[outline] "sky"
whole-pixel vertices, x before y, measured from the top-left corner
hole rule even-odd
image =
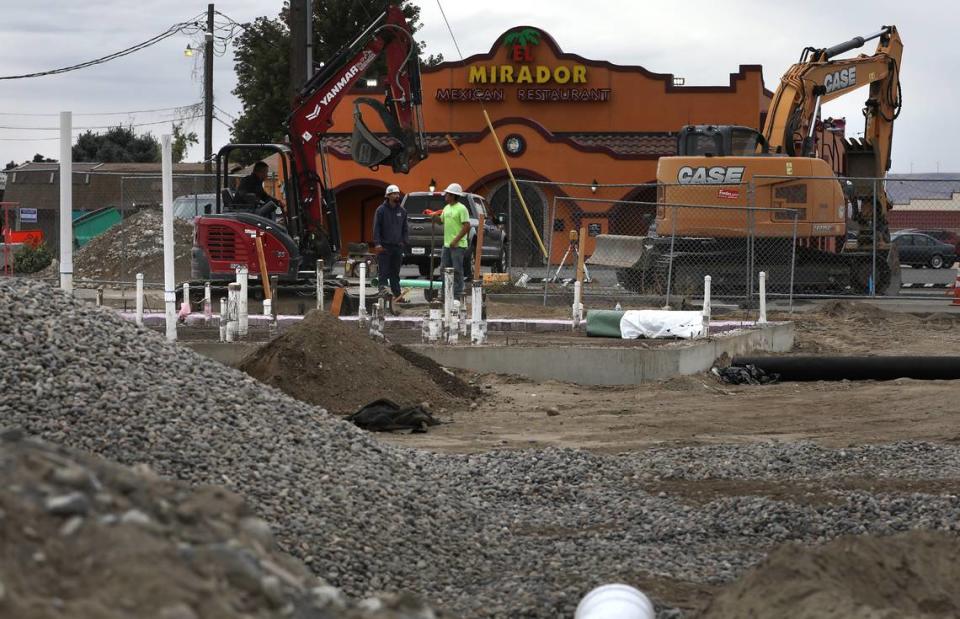
[[[960,172],[960,150],[955,147],[959,124],[952,119],[960,94],[960,47],[953,45],[956,27],[951,4],[943,0],[807,1],[803,3],[776,3],[758,0],[651,2],[640,0],[483,0],[440,0],[463,55],[487,52],[499,34],[517,25],[532,25],[550,33],[563,49],[591,59],[640,65],[652,71],[684,77],[687,85],[726,85],[740,64],[762,64],[767,88],[775,91],[781,74],[796,61],[805,46],[823,47],[875,32],[884,24],[896,24],[904,42],[902,77],[904,107],[895,127],[892,172]],[[198,104],[202,99],[202,61],[184,56],[186,44],[197,45],[199,37],[180,34],[127,57],[71,73],[27,79],[0,81],[0,162],[29,160],[36,153],[58,158],[58,111],[73,110],[75,127],[149,123],[136,130],[167,133],[177,111],[139,112]],[[206,3],[189,0],[153,0],[147,4],[123,0],[0,0],[0,76],[43,71],[99,57],[152,37],[175,23],[194,19],[206,12]],[[215,150],[229,141],[229,122],[241,109],[231,92],[235,86],[231,48],[214,61],[214,99],[217,107],[213,141]],[[427,53],[442,53],[448,61],[459,57],[435,0],[418,0],[423,27],[416,36],[427,44]],[[280,0],[223,0],[215,8],[240,23],[262,15],[276,16]],[[862,130],[861,108],[867,92],[866,87],[825,106],[822,115],[848,118],[848,136]],[[186,119],[186,127],[202,135],[202,118]],[[202,157],[202,142],[187,153],[188,162]],[[105,116],[88,114],[130,111],[138,113]],[[876,43],[869,43],[862,49],[871,54]]]

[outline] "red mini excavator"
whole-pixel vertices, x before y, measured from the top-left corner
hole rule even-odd
[[[314,272],[316,259],[322,259],[332,268],[341,245],[336,204],[323,159],[322,138],[332,125],[332,112],[375,60],[385,53],[387,65],[386,96],[384,101],[360,97],[355,103],[351,152],[355,161],[369,167],[389,164],[395,172],[405,173],[427,155],[422,127],[419,59],[411,28],[399,8],[391,5],[354,41],[340,50],[302,89],[287,122],[289,144],[227,144],[216,155],[218,193],[215,212],[196,219],[192,260],[192,279],[219,281],[234,280],[237,267],[246,266],[251,274],[260,274],[256,237],[261,236],[267,273],[289,283],[299,280],[301,271]],[[268,152],[278,155],[278,173],[283,180],[281,213],[275,218],[258,214],[262,209],[249,208],[229,185],[230,157],[244,151],[255,153],[256,158]],[[389,135],[383,142],[364,125],[359,106],[371,107],[380,117]]]

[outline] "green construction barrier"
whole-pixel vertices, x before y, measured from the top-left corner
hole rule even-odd
[[[591,310],[587,311],[586,322],[586,335],[592,337],[598,337],[621,338],[620,322],[625,312],[614,310]]]
[[[105,207],[94,211],[88,212],[78,217],[73,220],[73,230],[74,244],[75,248],[80,248],[96,237],[102,234],[122,220],[122,216],[116,208],[110,207]]]

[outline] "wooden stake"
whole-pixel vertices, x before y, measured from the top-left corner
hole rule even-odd
[[[261,235],[259,232],[255,238],[255,244],[259,262],[260,276],[264,291],[264,299],[272,299],[269,274],[267,271],[265,255]]]
[[[576,281],[583,283],[584,277],[585,245],[587,233],[587,229],[586,226],[581,226],[579,233],[578,246],[578,258],[576,272]]]
[[[330,314],[338,318],[341,312],[341,307],[345,295],[345,291],[343,287],[339,287],[335,289],[335,290],[331,304]]]

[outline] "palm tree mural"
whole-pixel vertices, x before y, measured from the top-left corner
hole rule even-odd
[[[519,30],[512,31],[505,36],[504,41],[505,45],[518,45],[522,47],[539,44],[540,40],[540,32],[536,29],[527,27]]]

